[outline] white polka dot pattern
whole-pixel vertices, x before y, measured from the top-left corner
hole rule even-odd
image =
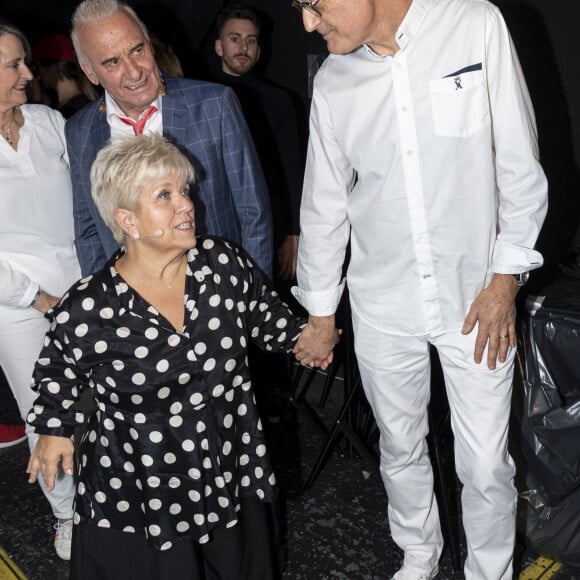
[[[304,321],[297,320],[266,284],[242,250],[218,239],[206,238],[187,254],[189,264],[184,301],[186,326],[180,335],[156,310],[128,287],[113,267],[121,252],[115,254],[105,269],[72,289],[55,313],[55,318],[36,368],[34,382],[39,395],[31,414],[31,421],[42,434],[69,435],[74,431],[75,412],[72,406],[81,388],[90,388],[99,408],[81,445],[81,467],[77,488],[75,522],[91,521],[95,525],[143,535],[159,549],[167,549],[184,536],[204,543],[215,526],[232,526],[236,521],[240,495],[268,500],[274,495],[275,481],[251,387],[247,358],[248,334],[261,348],[287,352],[293,347]]]

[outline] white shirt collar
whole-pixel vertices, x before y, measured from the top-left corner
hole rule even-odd
[[[111,128],[111,136],[129,134],[133,134],[133,130],[131,126],[127,125],[118,118],[127,116],[118,105],[111,95],[105,90],[105,101],[107,122]],[[145,133],[162,133],[162,122],[161,118],[162,104],[162,96],[158,95],[154,101],[149,105],[157,107],[157,111],[150,119],[145,129]],[[145,115],[146,109],[140,116]]]
[[[400,50],[404,50],[409,42],[416,34],[425,16],[431,9],[433,0],[413,0],[395,35],[396,42]],[[364,45],[368,56],[375,60],[385,60],[395,55],[380,55],[373,50],[368,45]]]

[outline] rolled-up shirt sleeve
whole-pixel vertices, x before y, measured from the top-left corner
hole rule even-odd
[[[298,286],[291,287],[291,291],[293,295],[298,301],[311,315],[320,317],[325,316],[329,316],[335,313],[337,309],[347,280],[343,280],[339,285],[324,291],[312,292],[305,290]]]
[[[30,306],[36,294],[40,288],[38,282],[31,280],[29,276],[13,267],[8,261],[0,259],[0,303],[4,305],[20,308],[26,308]]]
[[[537,251],[532,249],[511,244],[507,244],[497,241],[494,248],[492,263],[492,272],[500,274],[517,274],[533,270],[542,266],[543,262],[543,256]]]

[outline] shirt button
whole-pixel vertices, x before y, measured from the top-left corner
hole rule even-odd
[[[406,106],[402,106],[401,110],[404,112],[408,112],[406,111],[408,110]]]
[[[408,150],[407,153],[408,156],[410,156],[414,153],[413,152],[412,150]]]

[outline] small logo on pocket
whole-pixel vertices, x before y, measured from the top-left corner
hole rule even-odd
[[[462,81],[461,76],[455,76],[454,78],[455,86],[455,90],[458,90],[463,88],[462,83],[461,85]]]

